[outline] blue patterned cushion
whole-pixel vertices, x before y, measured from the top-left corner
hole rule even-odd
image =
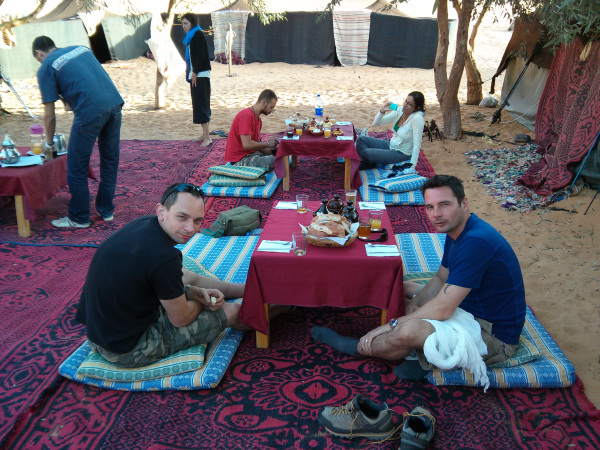
[[[222,175],[218,175],[214,174],[209,179],[209,184],[212,186],[229,186],[240,187],[263,186],[266,184],[266,179],[264,176],[254,179],[248,179],[236,178],[229,176]]]
[[[224,375],[236,351],[243,336],[242,332],[228,328],[209,344],[206,352],[204,365],[198,370],[142,381],[108,381],[77,374],[77,370],[90,353],[90,348],[86,341],[59,366],[59,374],[72,380],[99,387],[118,390],[132,391],[179,390],[204,389],[216,387]],[[216,239],[197,234],[185,245],[178,246],[184,255],[183,261],[184,267],[203,275],[237,283],[245,282],[252,253],[258,241],[259,236],[232,236]],[[234,301],[240,304],[241,298]]]
[[[236,166],[228,164],[227,165],[213,166],[208,168],[208,171],[215,174],[228,176],[230,177],[246,179],[251,179],[249,180],[257,179],[268,171],[264,168],[260,167],[244,166]]]
[[[393,193],[399,193],[411,191],[419,189],[428,179],[417,174],[409,174],[407,175],[401,175],[394,177],[381,179],[369,184],[369,187],[372,187],[381,191]]]
[[[201,187],[206,196],[222,197],[233,197],[256,198],[270,198],[278,187],[282,180],[275,175],[274,171],[270,171],[265,174],[266,182],[265,186],[245,187],[228,187],[212,186],[208,181]]]
[[[362,180],[362,185],[360,188],[361,197],[364,201],[383,202],[387,205],[424,205],[424,201],[423,194],[418,190],[414,190],[406,192],[394,193],[381,191],[375,188],[369,186],[369,185],[386,178],[391,171],[384,168],[373,168],[375,169],[364,170],[359,172]]]
[[[404,273],[437,272],[442,258],[446,234],[440,233],[401,233],[396,235],[396,239],[398,243],[402,257],[402,261],[404,268]]]

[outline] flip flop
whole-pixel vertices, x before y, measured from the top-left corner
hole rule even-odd
[[[221,137],[227,137],[228,135],[227,133],[221,130],[214,130],[210,132],[209,131],[209,135],[217,135]]]

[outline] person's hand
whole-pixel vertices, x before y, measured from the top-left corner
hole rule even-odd
[[[409,167],[411,168],[404,169],[402,172],[403,175],[411,174],[415,174],[416,172],[415,168],[413,167]]]
[[[387,324],[372,330],[360,339],[357,347],[359,352],[364,355],[372,355],[373,351],[372,346],[373,341],[379,336],[388,333],[393,329]]]
[[[208,289],[200,288],[196,286],[190,286],[188,293],[188,300],[195,301],[204,307],[208,307],[210,310],[214,311],[222,308],[223,304],[225,303],[224,294],[218,290],[214,289]]]
[[[381,114],[385,114],[386,112],[391,111],[390,106],[392,102],[388,100],[381,106],[380,111]]]
[[[191,86],[196,87],[197,74],[196,73],[192,73],[191,82]]]
[[[275,139],[272,139],[268,141],[268,145],[267,143],[269,149],[275,149],[276,151],[278,143]]]

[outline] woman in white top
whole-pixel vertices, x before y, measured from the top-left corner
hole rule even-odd
[[[408,95],[401,110],[395,111],[390,109],[390,101],[383,104],[374,120],[373,125],[378,126],[389,124],[393,124],[393,136],[390,141],[363,136],[359,137],[356,142],[357,151],[361,161],[361,169],[371,168],[378,164],[393,164],[410,161],[411,167],[406,173],[414,172],[419,156],[425,122],[424,95],[417,90]]]

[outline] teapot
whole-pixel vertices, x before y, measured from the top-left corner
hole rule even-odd
[[[334,199],[330,200],[327,206],[330,212],[336,214],[341,214],[344,204],[339,195],[334,195]]]
[[[2,156],[6,164],[14,164],[18,162],[20,158],[20,153],[16,148],[9,135],[6,135],[4,140],[2,144]]]

